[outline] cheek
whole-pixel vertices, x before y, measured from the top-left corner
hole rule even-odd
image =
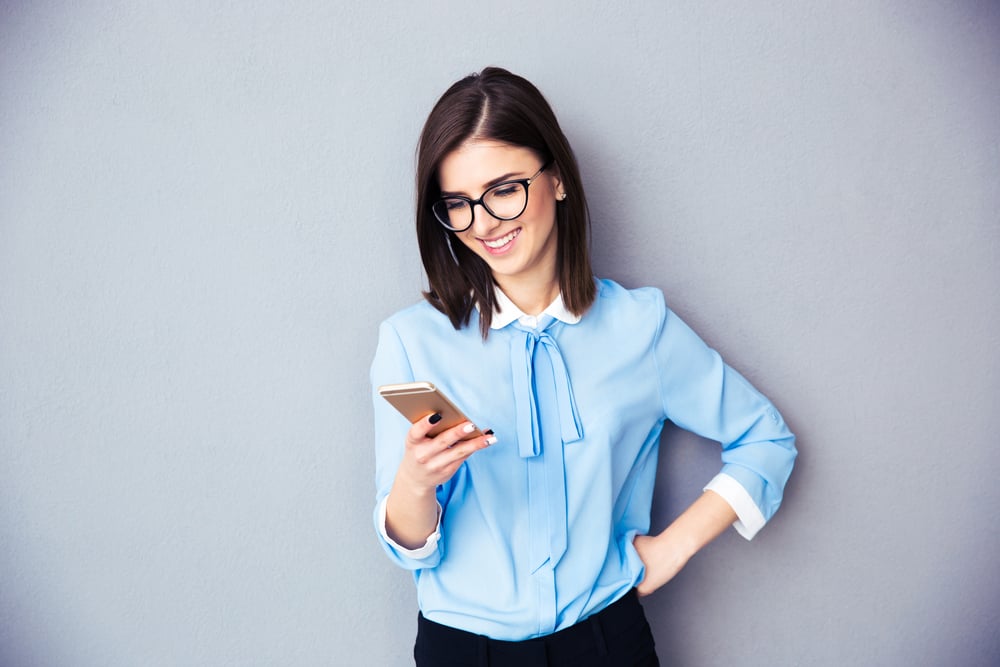
[[[554,188],[547,182],[538,184],[541,186],[537,191],[529,190],[528,205],[524,214],[530,215],[534,218],[546,218],[551,217],[554,221],[556,210],[556,202]]]
[[[537,225],[554,226],[556,215],[556,205],[554,200],[540,198],[530,202],[526,211],[527,217]]]
[[[474,252],[478,252],[481,248],[479,243],[474,236],[471,229],[454,235],[453,244],[456,240],[467,247]]]

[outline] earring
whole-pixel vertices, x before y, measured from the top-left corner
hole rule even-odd
[[[567,193],[563,192],[558,196],[558,200],[560,201],[564,201],[567,197]]]

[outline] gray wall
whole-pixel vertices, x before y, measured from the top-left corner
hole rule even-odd
[[[670,665],[983,665],[1000,663],[997,486],[1000,378],[1000,8],[993,2],[515,3],[354,4],[296,0],[283,3],[5,3],[0,11],[0,664],[7,666],[407,665],[416,614],[411,580],[384,558],[372,535],[373,465],[367,371],[379,320],[418,298],[422,277],[411,230],[413,151],[420,126],[433,101],[456,77],[498,63],[531,77],[550,98],[581,160],[594,216],[594,254],[600,275],[664,288],[673,307],[776,402],[800,437],[801,456],[778,517],[751,544],[728,532],[646,604],[663,659]],[[686,505],[718,467],[715,445],[668,430],[655,510],[660,526]]]

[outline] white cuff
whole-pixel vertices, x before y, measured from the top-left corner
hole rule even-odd
[[[380,502],[378,508],[379,523],[378,527],[381,537],[389,544],[402,556],[418,560],[428,557],[436,551],[438,542],[441,536],[440,525],[442,510],[441,504],[437,502],[437,523],[434,532],[427,539],[424,545],[415,549],[408,549],[398,544],[388,535],[386,527],[386,508],[388,496],[384,496]]]
[[[745,488],[734,477],[720,472],[704,487],[703,491],[713,491],[722,497],[732,508],[736,513],[739,519],[732,524],[735,530],[747,540],[751,540],[766,523],[764,516]]]

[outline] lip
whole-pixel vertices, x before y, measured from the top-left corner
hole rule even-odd
[[[492,255],[503,255],[510,251],[522,230],[521,226],[514,229],[503,234],[489,239],[477,238],[486,252]],[[494,244],[508,237],[506,242],[499,246],[489,244]]]

